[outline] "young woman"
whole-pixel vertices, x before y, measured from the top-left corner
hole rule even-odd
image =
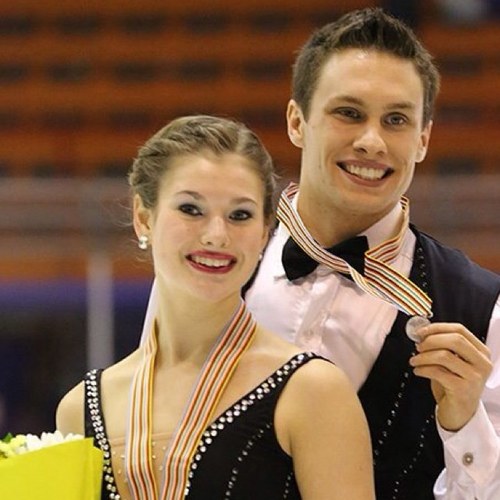
[[[154,299],[149,302],[155,321],[146,321],[143,342],[132,354],[105,370],[94,370],[62,399],[57,410],[57,428],[63,432],[77,432],[92,436],[105,455],[102,499],[252,499],[365,500],[374,498],[370,444],[367,425],[357,397],[344,375],[332,364],[312,354],[305,353],[258,326],[240,298],[240,290],[252,274],[266,244],[273,219],[274,177],[271,158],[255,134],[240,123],[216,117],[195,116],[175,119],[144,144],[134,162],[129,177],[133,192],[133,220],[140,248],[151,251],[155,274]]]

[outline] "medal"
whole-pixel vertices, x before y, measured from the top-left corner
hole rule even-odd
[[[428,318],[421,316],[413,316],[407,321],[405,329],[406,333],[410,340],[414,341],[414,342],[418,343],[422,340],[417,332],[421,328],[430,325],[430,322]]]

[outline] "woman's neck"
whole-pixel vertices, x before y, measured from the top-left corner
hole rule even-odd
[[[218,302],[195,301],[191,300],[187,301],[181,300],[177,297],[166,296],[160,293],[158,314],[156,324],[158,339],[158,349],[157,368],[164,366],[171,366],[185,362],[202,366],[220,334],[231,319],[240,302],[239,296],[235,295]]]

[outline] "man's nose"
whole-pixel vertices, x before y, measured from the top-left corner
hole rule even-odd
[[[387,147],[379,124],[372,124],[368,123],[361,128],[359,133],[354,142],[354,147],[356,151],[362,152],[370,156],[379,156],[387,152]]]

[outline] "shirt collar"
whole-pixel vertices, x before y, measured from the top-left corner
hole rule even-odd
[[[374,247],[397,234],[401,223],[402,208],[400,203],[397,203],[390,212],[381,219],[361,233],[359,235],[367,237],[370,249]],[[290,235],[287,230],[282,224],[279,224],[276,231],[275,236],[276,237],[283,241],[283,246]],[[292,201],[292,205],[296,210],[297,206],[298,196],[296,195]]]
[[[402,220],[402,208],[400,203],[397,203],[390,212],[363,232],[361,234],[368,238],[369,247],[372,248],[378,245],[397,234],[400,229],[400,225]]]

